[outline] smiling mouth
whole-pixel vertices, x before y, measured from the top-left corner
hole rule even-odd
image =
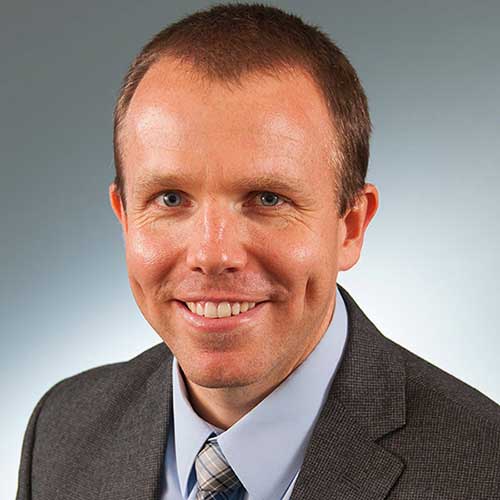
[[[232,302],[224,301],[216,303],[208,301],[198,302],[188,302],[178,301],[182,304],[196,316],[208,318],[225,318],[242,314],[247,312],[262,302]]]
[[[212,306],[208,305],[208,316],[198,314],[190,310],[188,303],[180,300],[174,300],[181,313],[181,317],[199,334],[210,334],[214,335],[243,332],[247,332],[262,320],[261,316],[265,311],[269,301],[265,300],[260,302],[256,302],[251,309],[242,312],[241,307],[244,303],[240,302],[240,310],[238,314],[236,306],[235,309],[237,314],[233,315],[231,310],[231,315],[226,316],[210,315],[213,310]],[[206,307],[205,302],[194,302],[197,310],[199,304],[204,314]],[[222,305],[221,310],[221,314],[228,314],[228,305]],[[217,305],[217,312],[223,302],[211,303]],[[234,305],[235,303],[226,302],[226,304]],[[249,306],[253,303],[249,302]]]

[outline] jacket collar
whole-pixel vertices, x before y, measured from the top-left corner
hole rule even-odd
[[[303,464],[290,500],[304,499],[317,500],[328,498],[332,500],[383,500],[404,469],[400,459],[377,444],[377,439],[405,425],[405,371],[403,361],[395,345],[383,336],[365,315],[346,290],[338,286],[345,302],[348,314],[348,338],[344,356],[310,441]]]
[[[130,499],[153,500],[159,499],[164,475],[164,455],[166,448],[169,422],[172,411],[172,385],[171,380],[172,354],[162,342],[137,358],[147,355],[147,359],[138,363],[135,370],[136,358],[127,363],[133,367],[127,377],[130,382],[122,399],[116,405],[127,409],[122,412],[111,409],[116,415],[117,422],[109,432],[109,438],[100,444],[104,451],[100,468],[104,471],[98,498],[102,500]]]

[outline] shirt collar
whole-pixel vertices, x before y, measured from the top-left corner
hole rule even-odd
[[[173,401],[174,437],[176,461],[179,483],[183,498],[187,498],[189,494],[188,488],[190,487],[189,483],[190,475],[196,456],[212,433],[220,434],[224,431],[216,427],[207,422],[198,415],[192,408],[187,395],[187,390],[176,358],[174,356],[172,367]]]
[[[341,295],[337,288],[335,310],[330,324],[319,343],[299,367],[294,370],[278,387],[230,428],[224,431],[210,424],[198,416],[191,406],[179,366],[175,357],[173,361],[173,400],[174,436],[179,483],[184,498],[188,496],[189,480],[196,456],[212,432],[218,433],[218,442],[224,455],[249,494],[250,498],[280,498],[294,478],[302,463],[309,440],[342,356],[347,336],[347,312]],[[265,481],[262,476],[262,470],[266,470]]]

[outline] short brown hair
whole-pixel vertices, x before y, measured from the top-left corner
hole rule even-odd
[[[191,65],[202,74],[212,80],[237,84],[248,73],[259,72],[273,75],[282,70],[298,68],[305,70],[312,77],[322,94],[330,114],[336,141],[336,187],[338,212],[341,217],[353,204],[365,181],[369,157],[369,141],[371,126],[366,96],[354,69],[339,48],[318,27],[307,24],[298,17],[274,7],[258,4],[233,3],[216,5],[206,10],[196,12],[166,27],[152,38],[135,58],[123,80],[114,112],[114,156],[116,172],[115,183],[124,203],[124,183],[118,137],[135,90],[150,67],[161,58],[168,55]]]

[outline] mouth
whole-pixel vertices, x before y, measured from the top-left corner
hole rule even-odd
[[[257,316],[262,313],[269,301],[253,302],[222,302],[218,303],[208,302],[187,303],[176,299],[175,303],[180,313],[187,322],[198,330],[204,331],[209,333],[214,332],[228,331],[256,320]]]
[[[236,302],[222,301],[218,302],[204,301],[198,302],[181,302],[195,315],[209,318],[221,318],[233,316],[237,316],[254,308],[259,302]]]

